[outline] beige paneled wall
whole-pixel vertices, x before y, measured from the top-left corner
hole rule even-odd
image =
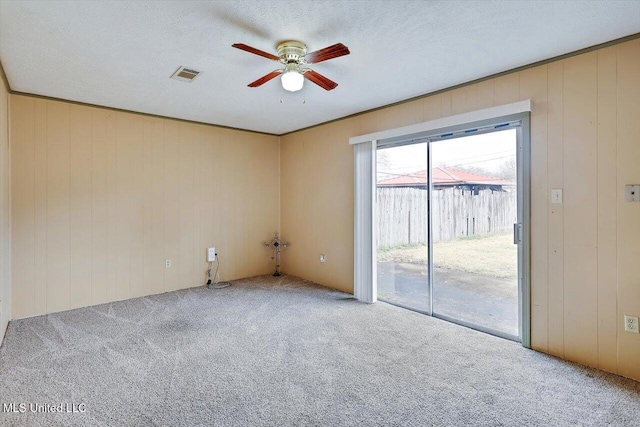
[[[287,272],[349,292],[353,291],[353,152],[348,143],[349,137],[525,99],[532,99],[534,104],[531,122],[532,306],[532,346],[536,349],[640,380],[640,335],[623,332],[623,314],[640,315],[640,204],[624,202],[624,184],[640,183],[640,38],[628,42],[369,113],[283,136],[281,140],[281,213],[284,237],[293,244],[283,255],[283,268]],[[550,205],[549,196],[551,188],[564,188],[564,205]],[[319,254],[326,254],[326,264],[319,263]]]
[[[11,180],[10,161],[9,128],[9,93],[0,76],[0,343],[1,343],[5,333],[7,325],[12,316],[11,309],[11,244],[10,203],[10,184]]]
[[[267,273],[274,267],[262,244],[279,226],[279,141],[276,137],[18,95],[11,95],[12,174],[13,250],[13,319],[201,285],[205,282],[207,246],[215,246],[221,258],[221,277],[225,280]],[[172,268],[165,268],[165,259],[172,259]]]

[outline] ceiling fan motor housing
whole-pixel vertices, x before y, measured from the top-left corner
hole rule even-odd
[[[286,64],[293,63],[299,64],[307,53],[307,49],[305,44],[297,41],[287,41],[280,43],[277,47],[277,52],[279,57],[282,62]]]

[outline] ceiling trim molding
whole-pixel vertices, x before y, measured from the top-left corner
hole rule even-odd
[[[439,94],[475,84],[488,80],[511,74],[569,58],[615,45],[627,42],[635,39],[640,38],[640,32],[630,35],[568,53],[515,68],[456,85],[445,88],[432,92],[374,108],[360,112],[300,129],[278,135],[281,137],[295,133],[343,120],[374,112],[380,110],[400,105]]]
[[[539,66],[563,60],[568,58],[640,38],[640,32],[568,53],[543,60],[459,84],[389,104],[366,110],[303,128],[281,134],[276,134],[215,124],[159,115],[83,102],[12,90],[0,60],[0,77],[8,92],[12,94],[68,103],[91,107],[107,109],[113,111],[135,114],[146,116],[202,125],[225,129],[271,136],[281,137],[339,121],[351,118],[414,101],[475,84],[488,80],[518,72]]]
[[[252,133],[269,136],[279,137],[278,134],[264,132],[215,124],[184,119],[136,111],[111,107],[71,100],[60,98],[17,91],[10,91],[10,93],[14,95],[18,95],[53,101],[61,102],[84,106],[109,110],[119,112],[140,115],[150,117],[177,121],[181,122],[201,125],[223,129]]]
[[[0,81],[1,79],[3,83],[5,88],[10,95],[12,92],[12,91],[9,84],[8,79],[6,75],[1,61],[0,62]]]

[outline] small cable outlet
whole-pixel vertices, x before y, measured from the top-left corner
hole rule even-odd
[[[624,315],[625,329],[625,331],[635,333],[640,333],[639,330],[639,323],[638,317]]]

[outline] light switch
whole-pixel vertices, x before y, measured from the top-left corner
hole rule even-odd
[[[628,202],[640,202],[640,185],[626,185],[625,188],[625,200]]]
[[[563,203],[563,198],[562,189],[552,189],[551,194],[551,202],[554,204],[559,204]]]

